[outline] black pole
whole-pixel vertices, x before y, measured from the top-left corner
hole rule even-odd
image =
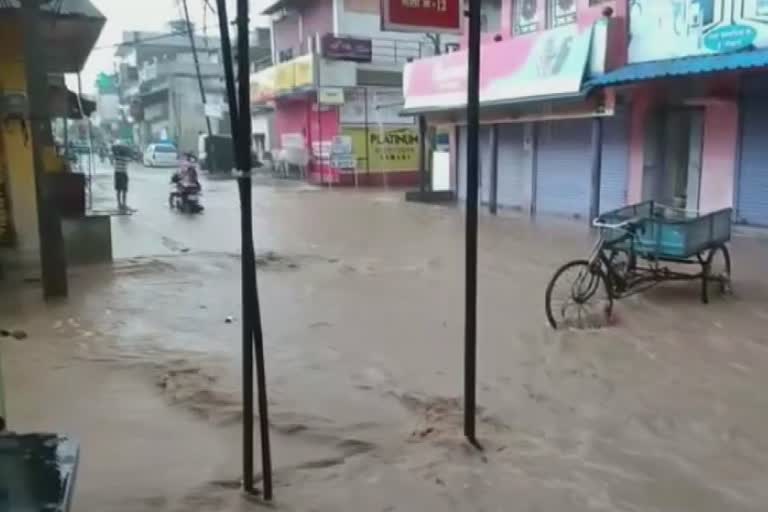
[[[217,0],[218,13],[231,125],[238,172],[238,184],[241,204],[242,270],[242,298],[243,406],[243,486],[246,493],[254,493],[253,428],[254,407],[253,392],[253,362],[255,346],[259,388],[259,413],[260,417],[264,491],[264,499],[272,500],[272,473],[269,437],[262,334],[257,287],[252,225],[250,162],[250,123],[250,96],[248,60],[248,1],[238,0],[238,62],[239,102],[235,85],[228,18],[226,8],[226,0]]]
[[[498,210],[498,136],[498,124],[492,124],[489,136],[490,138],[491,165],[490,170],[490,190],[489,207],[490,213],[496,215]]]
[[[25,73],[29,110],[29,119],[21,121],[24,125],[21,130],[28,131],[30,146],[32,150],[37,210],[41,268],[41,278],[44,297],[49,298],[67,297],[68,293],[67,264],[60,217],[54,194],[46,175],[42,154],[42,148],[46,140],[52,140],[48,107],[48,85],[45,56],[41,53],[44,46],[40,36],[41,28],[39,21],[40,15],[40,0],[23,0],[20,9],[25,61]]]
[[[217,0],[217,9],[221,42],[222,57],[224,70],[226,87],[230,116],[230,126],[233,143],[237,145],[238,112],[237,99],[232,62],[231,40],[229,34],[229,23],[226,8],[226,0]]]
[[[602,162],[603,130],[603,118],[599,116],[593,119],[592,128],[592,157],[590,214],[589,222],[598,217],[600,210],[600,198],[601,184]]]
[[[245,235],[243,242],[244,265],[248,265],[247,284],[251,309],[248,313],[251,315],[252,341],[255,354],[261,446],[263,487],[263,498],[268,501],[272,499],[272,475],[265,365],[262,328],[253,242],[251,200],[251,148],[252,138],[251,133],[249,55],[249,0],[237,0],[238,66],[238,91],[239,95],[238,110],[238,146],[240,150],[239,181],[243,206],[243,231]]]
[[[427,170],[428,158],[427,151],[428,147],[427,142],[427,125],[426,118],[423,114],[418,117],[419,142],[420,146],[419,163],[419,191],[421,200],[424,200],[424,196],[427,189]]]
[[[467,95],[467,181],[465,269],[465,400],[464,434],[467,440],[475,446],[479,446],[476,436],[476,357],[477,274],[478,206],[478,181],[479,159],[478,149],[479,125],[479,103],[481,0],[469,0],[468,68]]]
[[[188,9],[187,0],[182,0],[188,36],[190,41],[196,73],[197,80],[201,99],[204,109],[204,117],[206,122],[207,132],[209,136],[212,135],[212,131],[210,119],[205,112],[206,98],[205,91],[201,75],[200,66],[194,36],[192,24],[191,25]]]

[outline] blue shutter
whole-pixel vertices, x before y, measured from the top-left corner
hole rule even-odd
[[[617,111],[615,115],[603,119],[603,138],[601,178],[600,211],[604,212],[625,206],[627,194],[629,167],[629,117],[623,109]]]
[[[768,98],[756,88],[755,94],[745,95],[741,103],[742,118],[741,153],[736,210],[737,221],[758,226],[768,226]]]
[[[561,120],[537,124],[536,203],[536,211],[540,214],[550,214],[586,217],[589,213],[589,202],[591,186],[591,126],[589,119]]]

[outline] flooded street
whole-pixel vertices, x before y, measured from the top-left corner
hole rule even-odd
[[[549,279],[560,263],[587,255],[591,244],[585,223],[546,220],[533,223],[521,217],[481,217],[479,257],[478,388],[480,454],[462,442],[464,219],[461,209],[405,203],[402,192],[327,190],[259,178],[254,186],[254,218],[276,471],[276,509],[303,511],[511,510],[584,512],[589,511],[763,511],[768,500],[768,395],[768,276],[764,271],[768,241],[758,236],[738,236],[732,244],[734,296],[702,306],[697,282],[668,285],[615,304],[616,325],[599,330],[553,331],[545,323],[543,295]],[[75,508],[85,510],[246,510],[260,505],[243,501],[239,494],[240,347],[239,216],[236,182],[209,180],[204,185],[204,215],[188,217],[167,209],[168,169],[134,169],[128,202],[137,212],[113,219],[115,266],[77,268],[73,273],[69,303],[41,306],[35,283],[1,294],[0,323],[29,332],[28,340],[1,340],[11,428],[62,431],[81,439],[83,455]],[[99,175],[95,185],[107,204],[111,176]]]

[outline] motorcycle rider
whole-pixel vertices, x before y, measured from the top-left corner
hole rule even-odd
[[[175,185],[175,189],[169,194],[169,204],[172,208],[175,198],[178,197],[184,200],[187,195],[199,193],[201,188],[196,167],[193,161],[192,156],[188,153],[184,154],[185,159],[180,162],[180,166],[171,178],[171,183]]]

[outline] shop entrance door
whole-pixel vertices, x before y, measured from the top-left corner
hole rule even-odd
[[[653,199],[663,204],[690,210],[699,210],[704,125],[704,112],[699,109],[675,109],[659,111],[650,115],[647,123],[644,152],[643,199]]]

